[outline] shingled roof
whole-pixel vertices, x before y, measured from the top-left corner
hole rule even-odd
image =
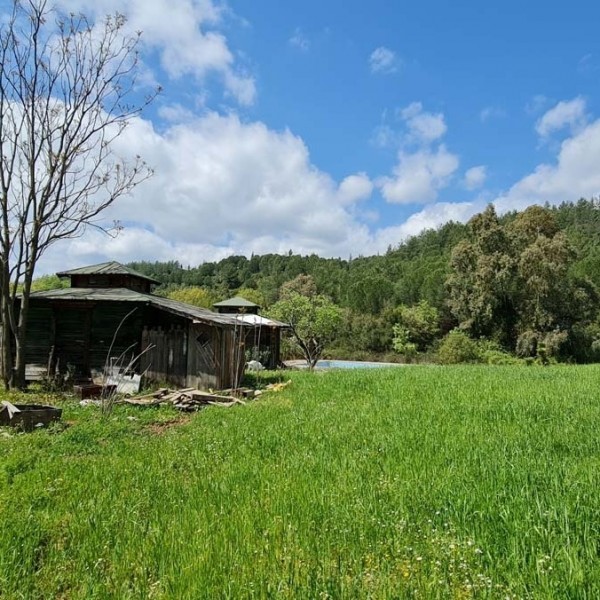
[[[136,271],[116,261],[102,263],[78,268],[67,271],[59,272],[56,275],[60,278],[67,278],[79,275],[127,275],[136,277],[150,282],[156,284],[160,284],[161,282]]]
[[[235,297],[216,303],[213,306],[217,308],[237,308],[235,307],[244,308],[260,308],[260,306],[242,297]]]
[[[84,301],[127,302],[150,305],[185,318],[198,322],[232,326],[239,326],[240,322],[235,315],[226,315],[163,297],[142,293],[124,288],[65,288],[53,290],[34,292],[30,296],[31,300],[61,301]]]

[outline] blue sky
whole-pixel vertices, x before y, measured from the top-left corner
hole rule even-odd
[[[110,215],[127,225],[116,241],[93,232],[60,248],[47,258],[45,270],[100,260],[179,260],[188,265],[236,254],[292,251],[344,257],[380,252],[427,227],[436,227],[450,219],[465,220],[493,201],[501,212],[539,202],[555,203],[600,194],[600,123],[597,119],[600,73],[599,2],[469,2],[311,1],[176,0],[59,0],[60,7],[83,11],[95,18],[118,9],[127,15],[132,29],[143,31],[142,59],[145,79],[159,81],[165,90],[149,111],[132,125],[117,147],[121,153],[139,152],[155,170],[156,176],[113,207]]]

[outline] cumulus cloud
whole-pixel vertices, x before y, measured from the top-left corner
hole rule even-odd
[[[396,116],[403,123],[404,131],[396,132],[388,126],[378,128],[375,140],[381,144],[395,139],[400,147],[397,165],[393,168],[391,176],[381,177],[375,181],[385,200],[391,203],[404,204],[433,202],[437,199],[439,191],[448,185],[459,165],[459,158],[447,150],[446,145],[438,143],[448,130],[442,113],[431,113],[424,110],[421,102],[414,102],[396,111]]]
[[[349,205],[362,200],[368,199],[371,195],[373,191],[373,184],[369,177],[363,172],[357,174],[348,176],[340,183],[338,191],[338,198],[343,205]]]
[[[256,94],[255,80],[240,69],[224,35],[215,28],[222,23],[224,16],[223,9],[213,0],[154,0],[150,2],[143,0],[58,0],[58,7],[73,12],[80,11],[94,18],[102,18],[107,14],[122,13],[128,17],[127,27],[130,32],[142,31],[142,43],[145,49],[159,52],[161,66],[169,77],[176,79],[191,75],[201,80],[213,72],[220,75],[226,91],[242,105],[253,104]]]
[[[435,202],[438,192],[458,168],[458,160],[442,146],[413,153],[400,153],[398,165],[392,176],[376,182],[389,202],[430,201],[403,223],[371,229],[352,212],[353,204],[370,195],[373,183],[365,173],[355,173],[338,182],[315,166],[303,141],[288,131],[273,131],[260,122],[243,124],[237,116],[210,114],[185,125],[172,125],[167,131],[158,133],[147,120],[137,119],[120,142],[120,152],[136,153],[143,148],[145,157],[157,170],[156,176],[114,205],[107,219],[120,219],[126,227],[116,240],[89,230],[84,237],[56,246],[44,258],[40,273],[106,260],[176,260],[193,265],[235,254],[282,252],[317,253],[326,257],[378,253],[427,228],[435,228],[450,220],[465,222],[492,199],[500,212],[548,202],[554,204],[600,193],[600,120],[595,121],[562,143],[555,164],[542,164],[494,200],[487,195],[470,202]]]
[[[421,150],[415,153],[408,153],[400,151],[398,157],[398,164],[394,167],[392,177],[382,177],[378,182],[383,196],[388,202],[397,204],[424,203],[436,200],[439,191],[446,186],[459,165],[458,157],[448,151],[442,143],[436,150]]]
[[[500,210],[519,210],[531,204],[538,203],[558,204],[564,201],[574,201],[582,197],[597,196],[600,192],[600,171],[598,167],[600,159],[600,120],[596,120],[571,137],[562,142],[555,164],[541,164],[531,173],[521,179],[495,201]]]
[[[369,58],[369,64],[372,73],[389,74],[397,71],[399,64],[399,60],[394,51],[382,46],[375,49],[371,54]]]
[[[485,182],[487,178],[487,170],[486,166],[477,166],[469,169],[465,172],[464,181],[464,185],[467,190],[474,190],[482,187]]]
[[[439,113],[434,114],[424,111],[421,102],[414,102],[399,111],[400,116],[407,126],[408,132],[408,137],[407,141],[427,144],[439,139],[446,133],[447,129],[443,114]]]
[[[352,174],[338,182],[312,164],[308,150],[302,139],[287,130],[273,131],[261,122],[244,123],[236,114],[223,115],[209,113],[183,123],[174,122],[166,130],[157,131],[149,121],[135,118],[114,145],[115,152],[124,156],[142,155],[155,170],[155,177],[135,189],[130,196],[121,198],[104,215],[106,221],[119,220],[126,227],[115,240],[92,232],[61,247],[61,256],[67,248],[70,262],[77,264],[110,258],[125,260],[145,259],[158,260],[179,259],[186,265],[217,259],[230,254],[241,254],[294,251],[329,256],[347,256],[358,248],[379,250],[375,237],[354,214],[352,205],[369,197],[374,185],[365,173]],[[53,258],[49,256],[45,265],[51,265]]]
[[[408,218],[406,222],[398,226],[382,229],[378,234],[378,239],[401,240],[428,228],[434,228],[450,220],[464,222],[483,209],[490,199],[501,213],[513,210],[521,210],[533,204],[543,204],[557,205],[566,201],[575,201],[580,198],[598,197],[600,193],[600,172],[597,167],[600,160],[600,119],[589,124],[561,143],[555,163],[541,163],[530,173],[519,180],[504,193],[493,199],[486,195],[472,202],[452,203],[432,203]]]
[[[578,97],[570,101],[561,101],[543,115],[536,123],[536,132],[543,138],[547,138],[554,133],[563,129],[567,128],[572,132],[584,126],[587,120],[586,111],[586,103],[583,98]]]

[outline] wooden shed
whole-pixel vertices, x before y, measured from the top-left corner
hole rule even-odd
[[[254,359],[260,361],[267,369],[276,369],[280,364],[280,352],[281,330],[290,327],[287,324],[268,318],[259,315],[261,306],[239,296],[237,296],[214,304],[213,308],[221,314],[234,318],[240,323],[246,327],[245,334],[245,345],[250,356]]]
[[[223,389],[239,385],[245,364],[245,346],[249,331],[255,329],[256,325],[244,322],[235,315],[226,315],[151,294],[151,290],[158,282],[118,263],[112,262],[59,273],[60,277],[70,277],[71,288],[31,293],[29,326],[26,343],[27,373],[71,372],[74,377],[98,379],[111,364],[128,362],[129,357],[141,356],[135,367],[150,379],[187,387]]]
[[[217,312],[227,314],[258,314],[260,309],[259,305],[239,296],[238,296],[213,304],[213,307]]]

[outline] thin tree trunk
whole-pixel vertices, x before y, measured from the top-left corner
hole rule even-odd
[[[15,362],[13,387],[17,389],[24,389],[26,382],[25,378],[26,372],[26,339],[31,289],[33,278],[33,261],[26,270],[24,284],[21,300],[18,323],[15,339]],[[34,246],[32,251],[36,251]]]
[[[12,301],[10,290],[9,275],[6,263],[2,262],[2,267],[0,277],[0,314],[2,322],[2,369],[1,373],[5,389],[10,389],[13,377],[12,328],[10,305]]]

